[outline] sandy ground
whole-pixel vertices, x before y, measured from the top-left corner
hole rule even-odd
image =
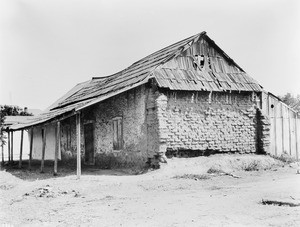
[[[50,174],[38,174],[36,170],[31,172],[15,170],[0,171],[0,224],[20,226],[133,226],[292,226],[300,226],[300,207],[265,205],[261,204],[262,199],[266,199],[291,202],[295,204],[300,203],[300,174],[296,174],[300,164],[287,165],[283,167],[282,163],[269,157],[250,155],[216,155],[209,157],[171,159],[169,163],[158,170],[138,175],[128,175],[121,171],[101,170],[84,170],[81,179],[77,180],[73,171],[66,171],[58,177],[54,177]],[[232,174],[227,176],[224,172]]]

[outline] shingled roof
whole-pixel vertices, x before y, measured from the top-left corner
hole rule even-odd
[[[134,63],[127,68],[115,74],[105,77],[95,77],[91,80],[76,86],[68,94],[64,96],[52,105],[50,110],[37,117],[37,121],[27,123],[26,127],[33,124],[47,121],[67,112],[79,110],[135,87],[139,86],[148,82],[150,78],[154,78],[157,82],[159,87],[166,88],[173,90],[213,91],[253,91],[260,92],[262,87],[258,83],[245,73],[243,69],[239,66],[218,46],[206,34],[206,32],[202,32],[171,45],[156,52]],[[227,68],[217,59],[212,69],[208,71],[202,70],[195,70],[193,64],[193,58],[185,57],[182,62],[182,66],[170,67],[169,66],[173,59],[182,56],[199,40],[203,40],[213,46],[215,51],[221,56],[231,65]],[[14,128],[18,129],[19,125]]]

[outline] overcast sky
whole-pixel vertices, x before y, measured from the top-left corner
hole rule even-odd
[[[172,0],[69,0],[0,0],[0,104],[11,104],[23,107],[44,109],[78,83],[88,80],[92,77],[109,75],[123,69],[138,60],[168,45],[203,31],[212,39],[252,77],[256,79],[266,90],[278,95],[287,93],[300,94],[300,0],[184,0],[180,1]]]

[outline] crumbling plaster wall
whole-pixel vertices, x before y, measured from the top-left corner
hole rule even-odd
[[[102,167],[124,166],[129,167],[139,167],[144,166],[148,156],[147,143],[147,127],[145,109],[146,111],[146,89],[144,85],[113,97],[98,104],[93,109],[95,117],[95,150],[96,164]],[[123,121],[123,150],[113,150],[113,125],[112,120],[116,117],[121,117]]]
[[[247,153],[256,152],[257,148],[256,105],[256,101],[251,93],[233,93],[215,92],[211,94],[208,92],[186,92],[182,91],[172,92],[165,91],[160,93],[156,101],[159,124],[159,132],[160,152],[166,151],[166,149],[177,150],[196,150],[203,151],[208,149],[220,152],[236,152]]]
[[[95,160],[95,164],[102,168],[123,167],[132,167],[137,168],[144,167],[148,158],[153,156],[158,148],[158,133],[157,120],[155,106],[155,100],[156,96],[149,87],[141,86],[120,94],[83,110],[81,114],[81,155],[83,161],[85,156],[84,124],[87,122],[94,122],[94,138]],[[73,160],[76,164],[77,145],[76,144],[76,117],[74,116],[61,122],[61,142],[62,160],[69,162]],[[112,120],[117,117],[121,117],[123,124],[123,150],[113,150],[113,124]]]

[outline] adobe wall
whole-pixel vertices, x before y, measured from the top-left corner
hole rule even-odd
[[[256,129],[256,102],[251,93],[219,93],[215,92],[211,94],[208,92],[182,92],[162,92],[157,99],[158,116],[159,120],[160,150],[162,152],[167,150],[200,150],[198,151],[213,150],[219,152],[236,152],[247,153],[256,152]]]
[[[117,167],[122,166],[139,168],[144,166],[147,160],[149,153],[147,148],[148,144],[147,139],[147,126],[145,110],[146,108],[146,97],[147,95],[145,86],[141,86],[111,98],[96,105],[93,110],[95,121],[95,152],[96,164],[104,168]],[[113,150],[113,128],[112,119],[116,117],[122,117],[123,121],[123,141],[124,145],[122,150]]]
[[[84,124],[87,122],[94,122],[94,138],[95,164],[101,168],[126,167],[140,168],[144,167],[149,157],[153,157],[157,148],[158,135],[156,114],[154,106],[155,98],[154,93],[144,86],[139,87],[123,93],[83,110],[81,116],[81,150],[82,162],[84,162],[85,149],[84,140]],[[74,116],[61,122],[61,146],[62,160],[75,164],[76,162],[76,118]],[[124,145],[122,150],[113,150],[113,119],[116,117],[122,117],[123,121],[123,141]]]

